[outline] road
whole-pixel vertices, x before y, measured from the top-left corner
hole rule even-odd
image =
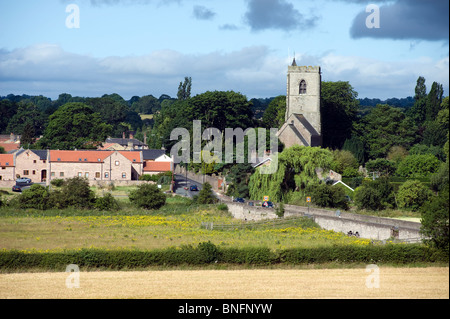
[[[190,179],[188,177],[187,181],[184,175],[175,174],[174,177],[175,184],[174,187],[174,192],[179,195],[186,196],[191,198],[195,195],[197,195],[202,188],[202,184],[201,184]],[[197,185],[199,191],[190,191],[189,188],[192,185]],[[183,189],[187,186],[188,190]]]

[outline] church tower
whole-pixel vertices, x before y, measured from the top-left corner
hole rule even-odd
[[[321,146],[321,124],[320,103],[321,81],[321,70],[319,66],[297,66],[296,62],[294,57],[292,65],[288,66],[285,124],[280,129],[278,133],[280,141],[284,143],[287,148],[296,144],[308,146]]]

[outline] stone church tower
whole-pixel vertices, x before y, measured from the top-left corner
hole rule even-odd
[[[286,109],[285,122],[277,134],[281,142],[287,147],[295,145],[314,146],[321,146],[321,123],[320,102],[321,80],[321,70],[319,66],[297,66],[296,62],[294,57],[292,65],[288,66],[287,83]]]

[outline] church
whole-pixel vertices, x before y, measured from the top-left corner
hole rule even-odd
[[[286,105],[285,123],[279,130],[277,134],[280,141],[284,144],[286,148],[296,145],[313,146],[322,146],[321,125],[320,100],[321,86],[321,70],[319,66],[297,66],[296,62],[294,57],[292,65],[288,66]]]

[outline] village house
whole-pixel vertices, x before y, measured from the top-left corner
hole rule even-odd
[[[137,181],[142,174],[157,174],[162,172],[173,171],[173,160],[165,154],[165,150],[133,150],[129,151],[117,150],[29,150],[21,149],[11,154],[0,154],[0,181],[13,183],[19,177],[25,177],[30,178],[33,183],[46,183],[48,186],[53,179],[64,179],[76,177],[83,177],[91,181]]]

